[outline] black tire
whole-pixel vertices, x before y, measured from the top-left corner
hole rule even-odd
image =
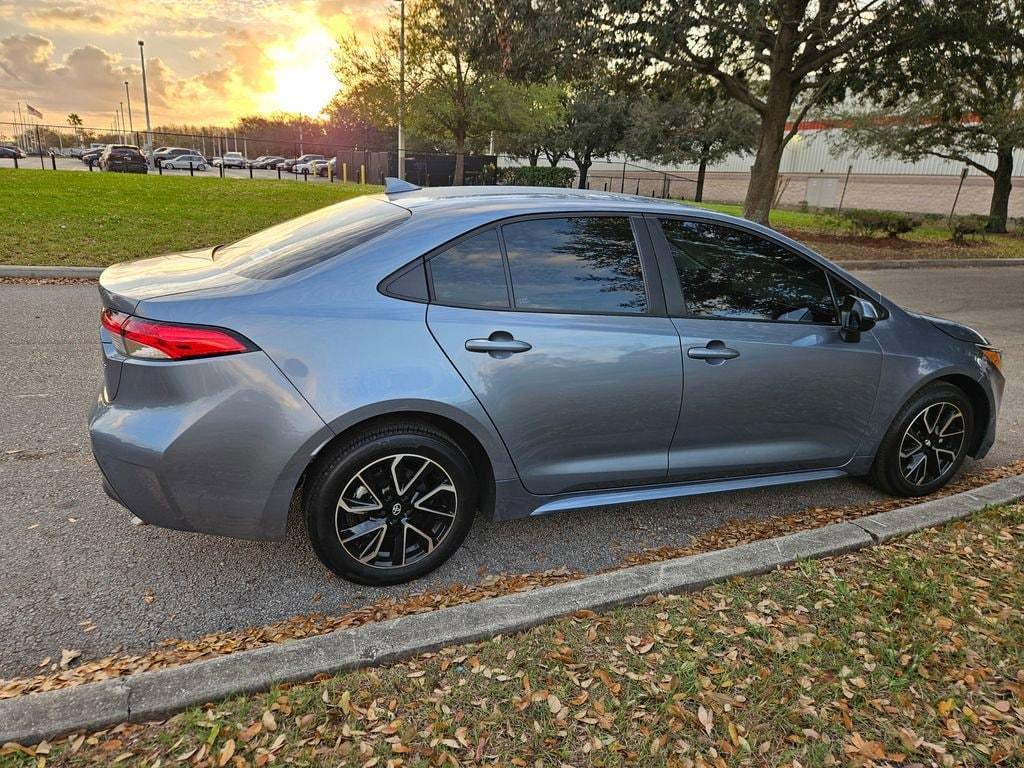
[[[875,458],[869,478],[873,485],[889,494],[907,497],[925,496],[936,491],[948,483],[956,474],[965,460],[974,430],[974,415],[970,401],[962,390],[950,383],[936,382],[925,387],[911,397],[898,413],[881,444]],[[912,464],[916,456],[901,457],[901,448],[912,426],[920,432],[919,417],[929,408],[933,409],[930,413],[942,408],[944,403],[950,407],[934,419],[946,420],[954,407],[959,410],[962,418],[953,422],[948,431],[949,437],[938,438],[927,433],[927,447],[922,443],[919,453],[924,454],[925,467],[908,479],[907,465]],[[955,458],[947,465],[943,464],[939,449],[946,455],[956,448]],[[905,454],[918,440],[913,436],[902,450]],[[927,477],[928,461],[933,462],[935,477]],[[961,436],[953,434],[961,422],[963,427]],[[936,447],[931,447],[934,438]]]
[[[303,495],[304,516],[311,545],[318,558],[338,576],[357,583],[379,586],[403,583],[420,577],[439,567],[458,549],[471,527],[477,504],[478,486],[472,464],[464,452],[443,432],[423,422],[395,419],[359,433],[332,448],[315,466]],[[377,543],[375,530],[348,540],[351,551],[342,542],[342,535],[361,523],[367,525],[384,524],[380,537],[383,543]],[[401,483],[414,475],[401,496],[392,476]],[[370,512],[352,511],[348,506],[366,503]],[[355,556],[371,552],[372,564]],[[426,503],[431,484],[435,485],[433,501]],[[403,456],[396,468],[391,467],[396,456]],[[424,469],[415,475],[419,460],[423,461]],[[410,528],[414,532],[411,543],[406,547]],[[371,502],[352,499],[360,494]],[[346,492],[350,494],[346,504],[341,495]],[[438,538],[431,546],[431,535]],[[360,473],[368,475],[364,483]]]

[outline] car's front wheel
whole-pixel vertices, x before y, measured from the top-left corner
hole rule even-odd
[[[925,496],[941,488],[954,476],[963,463],[974,427],[974,415],[970,401],[960,388],[945,382],[936,382],[920,390],[905,404],[893,422],[877,453],[871,474],[872,482],[886,492],[901,496]]]
[[[444,433],[425,423],[395,420],[360,433],[334,448],[319,462],[304,493],[305,520],[312,547],[322,562],[339,576],[362,584],[387,585],[413,580],[437,568],[455,552],[469,531],[476,508],[478,488],[472,465],[463,451]]]

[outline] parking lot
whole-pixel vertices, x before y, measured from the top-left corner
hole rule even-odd
[[[478,582],[488,574],[561,568],[595,571],[615,564],[622,556],[648,548],[686,544],[692,536],[732,518],[774,515],[815,507],[863,503],[882,496],[856,479],[641,504],[504,523],[478,519],[464,546],[441,569],[415,584],[383,590],[357,586],[330,576],[309,550],[299,516],[293,515],[284,542],[245,542],[130,525],[128,513],[105,497],[89,449],[86,420],[101,379],[97,332],[98,297],[93,284],[43,285],[0,283],[0,299],[8,318],[0,332],[0,354],[5,372],[0,387],[4,426],[0,457],[0,516],[6,528],[0,544],[0,634],[7,639],[0,650],[0,677],[30,672],[45,657],[59,658],[62,648],[82,650],[84,659],[122,648],[142,651],[163,639],[263,624],[299,613],[335,612],[380,598],[453,582]],[[1024,456],[1024,389],[1019,378],[1024,362],[1024,267],[888,270],[861,273],[861,277],[907,307],[974,324],[1004,349],[1008,382],[997,443],[982,466],[1000,465]]]
[[[55,162],[57,171],[90,172],[89,167],[78,158],[56,157]],[[40,167],[39,157],[27,157],[18,160],[19,169],[30,171],[37,171],[53,172],[53,166],[49,157],[43,157],[44,168]],[[311,175],[305,176],[283,171],[279,174],[281,180],[315,183],[331,183],[331,179]],[[277,170],[252,169],[252,178],[261,179],[279,179]],[[250,178],[250,169],[225,168],[224,177],[237,178]],[[180,175],[189,176],[190,172],[186,169],[182,170],[157,169],[151,168],[150,174]],[[220,173],[218,168],[208,165],[205,171],[193,170],[194,176],[217,177]],[[14,163],[10,160],[0,160],[0,167],[11,168]],[[93,172],[101,172],[98,166],[94,166]],[[349,181],[357,180],[350,173]],[[339,183],[341,179],[335,178],[332,182]]]

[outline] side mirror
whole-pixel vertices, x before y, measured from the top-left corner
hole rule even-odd
[[[874,304],[868,300],[855,296],[847,295],[840,310],[840,334],[842,339],[847,342],[859,342],[861,333],[871,330],[875,325],[880,316]]]

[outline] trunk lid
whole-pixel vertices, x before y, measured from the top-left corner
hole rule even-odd
[[[231,285],[246,280],[213,260],[213,248],[204,249],[116,264],[104,270],[99,279],[99,290],[105,306],[131,314],[142,300]]]

